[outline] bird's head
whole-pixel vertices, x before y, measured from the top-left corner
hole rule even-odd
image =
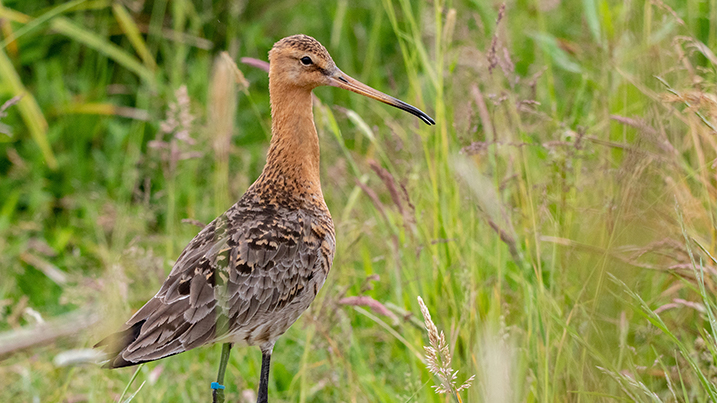
[[[434,120],[417,108],[374,89],[352,78],[344,73],[336,66],[328,52],[318,41],[308,35],[295,35],[281,39],[275,44],[269,53],[270,70],[269,77],[272,83],[279,86],[301,88],[311,90],[319,86],[333,86],[349,90],[396,107],[417,116],[427,124],[431,125],[435,124]]]
[[[312,89],[322,85],[331,85],[331,78],[340,73],[328,52],[320,43],[311,37],[304,35],[296,35],[284,38],[276,43],[269,53],[270,69],[270,79],[280,81],[282,85]]]

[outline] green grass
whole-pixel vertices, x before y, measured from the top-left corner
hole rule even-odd
[[[336,224],[338,246],[332,273],[314,304],[276,345],[269,388],[272,402],[447,402],[430,387],[440,383],[425,369],[422,346],[429,344],[415,297],[421,296],[450,346],[459,383],[476,373],[475,385],[460,394],[465,402],[714,401],[717,357],[717,218],[717,179],[714,162],[717,157],[717,0],[619,2],[603,0],[510,2],[497,25],[500,2],[416,2],[407,0],[312,2],[135,1],[82,0],[54,5],[50,1],[3,0],[0,9],[0,105],[22,91],[24,98],[1,119],[13,132],[0,140],[0,333],[35,326],[38,314],[49,322],[89,309],[101,317],[91,328],[0,357],[0,401],[116,401],[121,394],[135,402],[208,401],[222,348],[210,346],[142,366],[132,383],[134,369],[106,371],[93,364],[58,367],[53,360],[63,351],[89,347],[115,329],[157,291],[180,251],[198,231],[187,219],[207,223],[237,199],[261,171],[269,138],[268,79],[263,71],[239,64],[250,87],[216,93],[227,86],[215,69],[219,54],[264,59],[273,42],[289,34],[306,33],[322,41],[344,73],[426,110],[438,123],[430,128],[408,114],[334,88],[317,88],[316,122],[322,145],[322,188]],[[241,394],[258,386],[261,357],[257,349],[234,349],[227,372],[227,401],[244,401]],[[161,128],[181,86],[186,86],[189,103],[191,145]],[[343,297],[367,295],[393,310],[397,320],[362,307],[338,304]],[[187,159],[173,160],[156,145],[175,142]],[[217,128],[228,127],[231,138],[219,136]]]

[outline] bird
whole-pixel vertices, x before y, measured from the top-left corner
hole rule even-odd
[[[334,224],[324,199],[320,182],[320,147],[312,109],[312,90],[320,85],[338,87],[369,97],[413,114],[430,126],[436,122],[420,109],[376,90],[348,76],[337,67],[326,49],[315,39],[306,35],[293,35],[277,41],[269,52],[269,89],[271,109],[271,138],[263,171],[235,204],[201,230],[183,250],[158,292],[128,320],[120,331],[100,341],[95,347],[105,347],[108,359],[104,365],[108,368],[120,368],[161,359],[202,346],[217,343],[223,344],[217,381],[212,383],[213,402],[224,401],[223,380],[232,345],[258,346],[263,354],[257,403],[267,403],[270,362],[275,343],[310,305],[324,284],[331,269],[336,247]]]

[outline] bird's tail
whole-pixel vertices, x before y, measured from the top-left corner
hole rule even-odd
[[[141,328],[145,321],[146,320],[141,320],[125,330],[110,335],[94,345],[94,348],[106,347],[105,348],[109,360],[102,366],[106,368],[117,368],[136,365],[142,362],[133,362],[125,360],[122,356],[122,352],[139,337]]]

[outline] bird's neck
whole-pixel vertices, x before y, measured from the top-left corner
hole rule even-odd
[[[284,86],[280,88],[270,80],[270,89],[272,120],[272,135],[265,168],[261,176],[257,182],[263,182],[264,188],[276,192],[290,193],[299,198],[313,204],[324,204],[320,181],[320,158],[319,141],[313,118],[311,91],[309,89]]]

